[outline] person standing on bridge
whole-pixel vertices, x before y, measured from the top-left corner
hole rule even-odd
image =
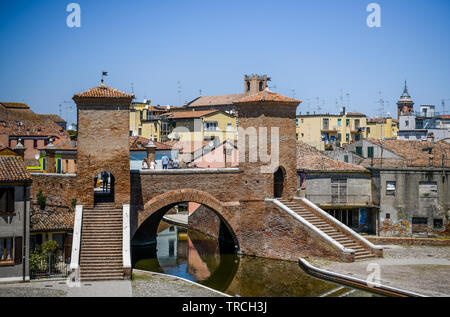
[[[163,169],[167,169],[168,167],[167,168],[168,164],[168,160],[169,161],[168,157],[164,154],[162,158],[162,163]]]
[[[144,158],[143,162],[142,163],[142,169],[148,169],[149,167],[147,162],[147,158]]]

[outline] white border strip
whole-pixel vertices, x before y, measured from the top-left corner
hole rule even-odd
[[[123,254],[123,267],[126,268],[131,268],[131,258],[130,237],[130,205],[128,204],[124,204],[123,207],[123,236],[122,238],[123,242],[122,246]]]
[[[311,264],[304,258],[299,258],[299,261],[311,271],[314,272],[318,272],[326,276],[330,276],[359,283],[362,284],[367,285],[367,281],[353,277],[344,275],[342,274],[329,271],[316,267]],[[397,293],[402,293],[409,296],[426,297],[427,296],[409,291],[404,290],[384,285],[379,286],[375,285],[372,287],[384,290],[393,291]],[[344,285],[347,287],[352,287],[350,286]],[[366,290],[369,292],[371,290]],[[339,283],[338,281],[335,283]]]
[[[175,278],[181,280],[208,290],[221,295],[225,297],[233,297],[233,296],[208,287],[206,286],[187,279],[179,277],[174,275],[170,275],[162,273],[155,272],[142,270],[137,269],[133,269],[133,272],[143,273],[151,275],[158,275],[163,276],[169,278]]]
[[[313,225],[305,219],[296,213],[294,212],[288,207],[276,199],[265,199],[265,201],[269,201],[272,202],[296,219],[326,240],[345,253],[352,254],[356,252],[352,249],[348,249],[338,242]]]
[[[383,247],[374,245],[369,241],[344,224],[324,211],[306,198],[295,198],[293,199],[301,200],[306,204],[330,220],[349,233],[354,237],[361,241],[372,249],[383,250]]]
[[[11,283],[20,282],[24,282],[23,277],[24,276],[19,276],[21,277],[8,277],[0,278],[0,283]],[[25,276],[25,282],[29,282],[30,281],[30,277],[29,276]]]
[[[82,219],[83,207],[82,205],[76,205],[75,214],[74,226],[72,246],[71,262],[70,267],[71,270],[75,270],[79,268],[79,261],[81,242]]]

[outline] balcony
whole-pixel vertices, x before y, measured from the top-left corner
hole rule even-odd
[[[321,129],[321,132],[324,133],[337,133],[339,131],[337,126],[330,127],[329,125],[323,125]]]
[[[321,194],[306,194],[306,198],[312,202],[320,206],[326,207],[341,206],[352,206],[356,207],[361,206],[371,206],[373,205],[371,201],[371,195],[343,195]]]

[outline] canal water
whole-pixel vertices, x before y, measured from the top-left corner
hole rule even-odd
[[[132,249],[133,267],[137,269],[168,274],[188,279],[233,296],[254,297],[306,297],[329,296],[375,296],[370,293],[345,287],[311,277],[301,270],[297,263],[284,261],[252,257],[220,252],[219,241],[197,231],[161,222],[158,229],[157,242],[157,247],[153,246],[142,247],[134,246]]]

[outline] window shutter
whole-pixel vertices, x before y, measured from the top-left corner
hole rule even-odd
[[[14,189],[11,189],[7,191],[7,212],[14,212]]]
[[[22,237],[15,237],[14,250],[14,263],[17,264],[22,264]]]

